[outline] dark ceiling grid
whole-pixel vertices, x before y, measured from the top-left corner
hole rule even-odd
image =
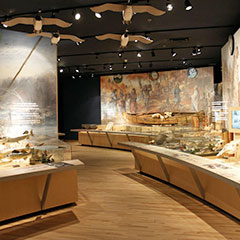
[[[190,0],[193,6],[192,11],[185,11],[184,6],[184,0],[171,0],[174,6],[174,10],[159,17],[155,17],[149,14],[138,14],[134,15],[132,22],[127,28],[131,34],[138,34],[147,35],[154,40],[154,43],[149,45],[130,43],[127,48],[122,50],[123,54],[122,58],[118,57],[120,42],[112,40],[99,41],[93,36],[108,33],[123,33],[127,27],[122,24],[122,17],[120,13],[115,13],[108,11],[104,12],[101,19],[97,19],[89,7],[103,4],[108,2],[115,3],[127,3],[127,1],[71,0],[38,0],[34,1],[26,0],[19,1],[11,0],[1,0],[0,19],[13,16],[33,15],[37,13],[38,9],[42,10],[43,16],[51,16],[54,11],[57,18],[61,18],[66,21],[73,22],[72,28],[64,29],[60,29],[60,33],[77,35],[81,38],[85,38],[87,40],[78,46],[73,42],[65,40],[58,43],[58,55],[62,60],[58,63],[60,67],[70,67],[74,73],[74,67],[80,67],[84,73],[109,74],[133,71],[143,71],[178,69],[186,68],[190,66],[215,66],[221,64],[221,48],[226,42],[229,35],[234,33],[238,29],[240,21],[239,17],[240,9],[240,1],[232,0],[227,1],[223,0],[213,1],[201,0]],[[166,0],[150,0],[149,4],[159,9],[166,10]],[[18,25],[10,29],[26,32],[32,32],[32,27],[24,25]],[[72,14],[72,9],[78,9],[82,16],[80,21],[74,21]],[[191,56],[192,48],[200,46],[203,54],[196,56]],[[44,31],[55,31],[59,29],[53,26],[44,27]],[[116,64],[110,72],[108,68],[103,69],[103,65],[112,64]],[[188,37],[188,41],[171,41],[168,39],[180,39]],[[173,49],[179,54],[175,57],[171,57],[171,49]],[[142,51],[142,58],[138,59],[136,56],[138,50]],[[123,68],[124,58],[128,60],[128,68]],[[147,4],[148,1],[140,0],[142,1],[133,1],[137,4]],[[141,61],[142,68],[140,70],[136,64]],[[95,66],[90,69],[82,66],[91,65]],[[187,60],[188,65],[181,64],[183,60]],[[151,55],[153,49],[155,56]]]

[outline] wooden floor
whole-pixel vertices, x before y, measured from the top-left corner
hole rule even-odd
[[[120,240],[124,239],[135,240],[166,240],[194,240],[229,239],[236,240],[240,239],[240,222],[228,216],[221,213],[197,199],[173,187],[137,173],[133,170],[134,161],[130,152],[110,149],[77,146],[75,141],[73,144],[73,158],[78,158],[83,161],[86,165],[85,169],[80,170],[79,177],[79,200],[76,206],[71,206],[45,213],[41,215],[32,216],[5,224],[0,226],[0,240],[18,240],[22,239],[47,240]]]

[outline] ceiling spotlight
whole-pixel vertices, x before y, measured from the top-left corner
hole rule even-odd
[[[194,47],[192,51],[192,56],[196,56],[197,55],[197,51],[195,47]]]
[[[61,60],[61,58],[57,58],[57,61],[60,62]]]
[[[6,24],[2,24],[4,28],[7,28],[8,26]]]
[[[182,65],[187,65],[187,61],[185,60],[184,59],[182,63],[184,64]]]
[[[112,71],[113,69],[112,65],[110,63],[109,68],[109,70]]]
[[[73,74],[72,79],[75,79],[75,76]]]
[[[155,57],[156,56],[154,51],[153,49],[151,53],[152,57]]]
[[[62,73],[63,73],[64,70],[62,68],[59,70],[61,74]]]
[[[74,10],[74,16],[75,20],[80,20],[81,16],[81,15],[79,12],[75,12]]]
[[[80,78],[83,76],[79,75],[79,79]]]
[[[75,42],[78,47],[82,42]]]
[[[92,79],[94,77],[94,73],[92,73],[91,75]]]
[[[123,67],[125,70],[127,67],[127,66],[124,62]]]
[[[100,13],[95,13],[95,17],[96,17],[100,19],[102,17]]]
[[[75,69],[75,70],[78,74],[80,72],[78,68]]]
[[[192,9],[193,8],[190,2],[190,0],[185,0],[185,9],[188,11]]]
[[[135,39],[134,42],[137,43],[138,41],[139,40]]]
[[[142,56],[140,50],[137,54],[137,57],[141,58]]]
[[[167,0],[166,3],[166,7],[168,11],[172,11],[173,10],[173,6],[170,1],[171,0]]]
[[[172,49],[171,49],[171,53],[172,57],[174,57],[178,54]]]
[[[198,47],[197,50],[197,55],[200,55],[201,53],[201,48]]]
[[[142,68],[142,64],[139,62],[138,64],[138,68]]]
[[[122,56],[122,52],[119,52],[118,55],[121,59]]]

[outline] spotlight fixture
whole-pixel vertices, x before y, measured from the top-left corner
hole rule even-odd
[[[75,70],[78,74],[80,72],[78,68],[75,69]]]
[[[2,24],[4,28],[7,28],[8,26],[6,24]]]
[[[195,47],[194,47],[192,51],[192,56],[196,56],[197,55],[197,51]]]
[[[58,71],[61,73],[63,73],[64,70],[62,68]]]
[[[152,57],[155,57],[156,56],[154,51],[153,49],[151,53]]]
[[[201,53],[201,48],[199,46],[197,49],[197,55],[200,55]]]
[[[174,57],[178,54],[172,49],[171,49],[171,53],[172,57]]]
[[[112,71],[113,69],[112,64],[109,65],[109,70]]]
[[[81,43],[82,42],[75,42],[78,47]]]
[[[61,60],[61,58],[57,58],[57,61],[60,62]]]
[[[190,10],[193,8],[190,2],[190,0],[185,0],[185,10],[189,11]]]
[[[173,10],[173,6],[171,2],[169,1],[171,0],[167,0],[166,3],[166,7],[168,11],[172,11]]]
[[[187,65],[187,61],[185,60],[184,59],[182,63],[184,64],[182,65]]]
[[[75,77],[76,76],[72,75],[72,79],[75,79]]]
[[[142,68],[142,64],[139,62],[138,64],[138,68]]]
[[[124,69],[128,68],[127,67],[126,63],[124,63],[123,66]]]
[[[100,13],[95,13],[95,17],[100,19],[102,17]]]
[[[94,77],[94,73],[92,73],[91,75],[92,79]]]
[[[119,52],[118,55],[120,59],[122,56],[122,52]]]
[[[78,12],[75,11],[77,10],[73,10],[73,13],[75,20],[80,20],[81,16],[82,15]]]
[[[141,58],[142,56],[140,50],[137,54],[137,57]]]
[[[79,79],[80,78],[83,76],[79,75]]]
[[[137,43],[138,41],[139,40],[135,39],[134,42]]]

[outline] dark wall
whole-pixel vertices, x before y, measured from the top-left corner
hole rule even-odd
[[[66,134],[65,139],[77,139],[77,133],[70,132],[70,128],[71,129],[81,128],[81,124],[85,123],[90,124],[90,123],[99,124],[101,123],[100,98],[100,81],[99,77],[95,77],[87,76],[80,78],[72,79],[72,76],[61,76],[59,73],[58,82],[58,114],[59,132],[62,132]]]

